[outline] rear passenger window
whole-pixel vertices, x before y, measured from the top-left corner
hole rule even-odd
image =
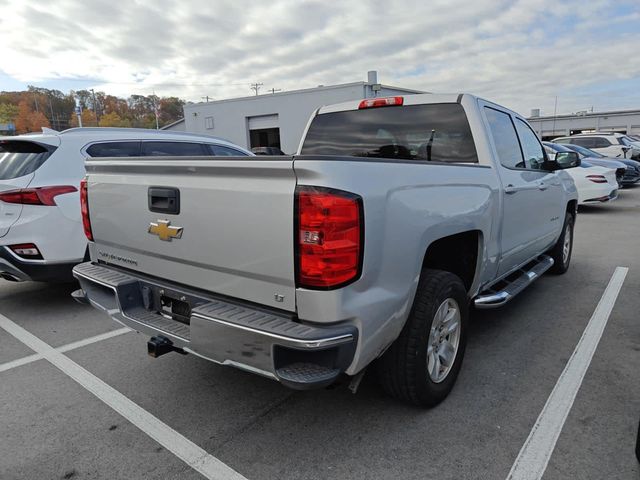
[[[485,106],[485,112],[489,123],[489,127],[500,163],[507,168],[525,168],[525,164],[523,160],[522,153],[514,125],[509,114]]]
[[[107,142],[94,144],[87,148],[87,154],[91,157],[135,157],[140,155],[140,141],[132,141],[130,142]]]
[[[525,168],[537,170],[542,169],[545,161],[545,156],[543,148],[538,138],[531,128],[526,123],[520,119],[516,119],[516,128],[524,155],[525,164]]]
[[[203,144],[186,142],[142,142],[142,156],[201,156],[210,155]]]
[[[209,149],[210,149],[212,154],[216,156],[246,156],[246,153],[240,151],[229,147],[218,145],[208,145]]]
[[[595,143],[594,147],[597,148],[605,148],[611,146],[612,144],[609,140],[600,137],[596,137],[595,139],[594,137]]]
[[[572,143],[586,148],[592,148],[596,147],[596,142],[594,138],[590,138],[587,137],[583,138],[574,138],[572,139]]]
[[[16,178],[30,174],[34,172],[46,161],[56,148],[42,145],[33,142],[17,141],[0,141],[0,180],[7,180]]]

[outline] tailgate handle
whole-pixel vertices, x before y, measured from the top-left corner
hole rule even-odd
[[[148,190],[148,207],[151,212],[174,214],[180,214],[180,193],[179,189],[171,187],[150,187]]]

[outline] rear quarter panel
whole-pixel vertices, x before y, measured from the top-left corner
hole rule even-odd
[[[358,355],[346,373],[356,373],[382,352],[399,334],[411,309],[426,250],[433,241],[446,236],[470,230],[479,230],[483,241],[494,238],[499,227],[499,186],[497,177],[492,167],[487,165],[453,164],[433,164],[366,159],[326,157],[302,157],[295,157],[294,167],[299,185],[331,187],[355,193],[363,197],[365,230],[364,258],[361,278],[351,285],[334,291],[320,291],[297,289],[296,296],[298,315],[301,320],[324,323],[348,321],[356,325],[360,332]],[[480,248],[478,273],[472,291],[495,272],[495,258],[490,249]]]

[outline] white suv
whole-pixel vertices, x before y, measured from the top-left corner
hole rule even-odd
[[[584,134],[580,134],[568,137],[561,137],[553,140],[554,143],[573,144],[594,150],[608,157],[637,159],[640,158],[640,142],[635,141],[634,139],[626,135],[618,133],[588,133]]]
[[[87,248],[80,211],[79,185],[85,174],[84,157],[191,156],[254,156],[251,152],[224,140],[204,135],[141,129],[99,128],[77,128],[59,132],[44,128],[42,133],[0,138],[0,277],[13,281],[72,281],[71,268],[86,257]]]

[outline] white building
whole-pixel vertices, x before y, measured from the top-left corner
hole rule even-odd
[[[273,93],[225,100],[188,104],[184,106],[184,127],[187,132],[207,134],[223,138],[245,148],[274,146],[289,154],[296,152],[303,133],[312,112],[320,106],[358,99],[380,96],[388,96],[412,94],[424,92],[379,84],[377,80],[377,73],[373,71],[368,73],[368,81],[329,86],[319,86],[315,88]]]
[[[632,110],[597,112],[582,111],[575,114],[540,117],[539,110],[532,110],[532,115],[528,120],[532,127],[543,140],[549,140],[558,137],[596,131],[632,134],[640,134],[640,110]]]
[[[184,118],[182,118],[178,120],[171,123],[160,128],[161,130],[180,131],[185,131],[185,122]]]

